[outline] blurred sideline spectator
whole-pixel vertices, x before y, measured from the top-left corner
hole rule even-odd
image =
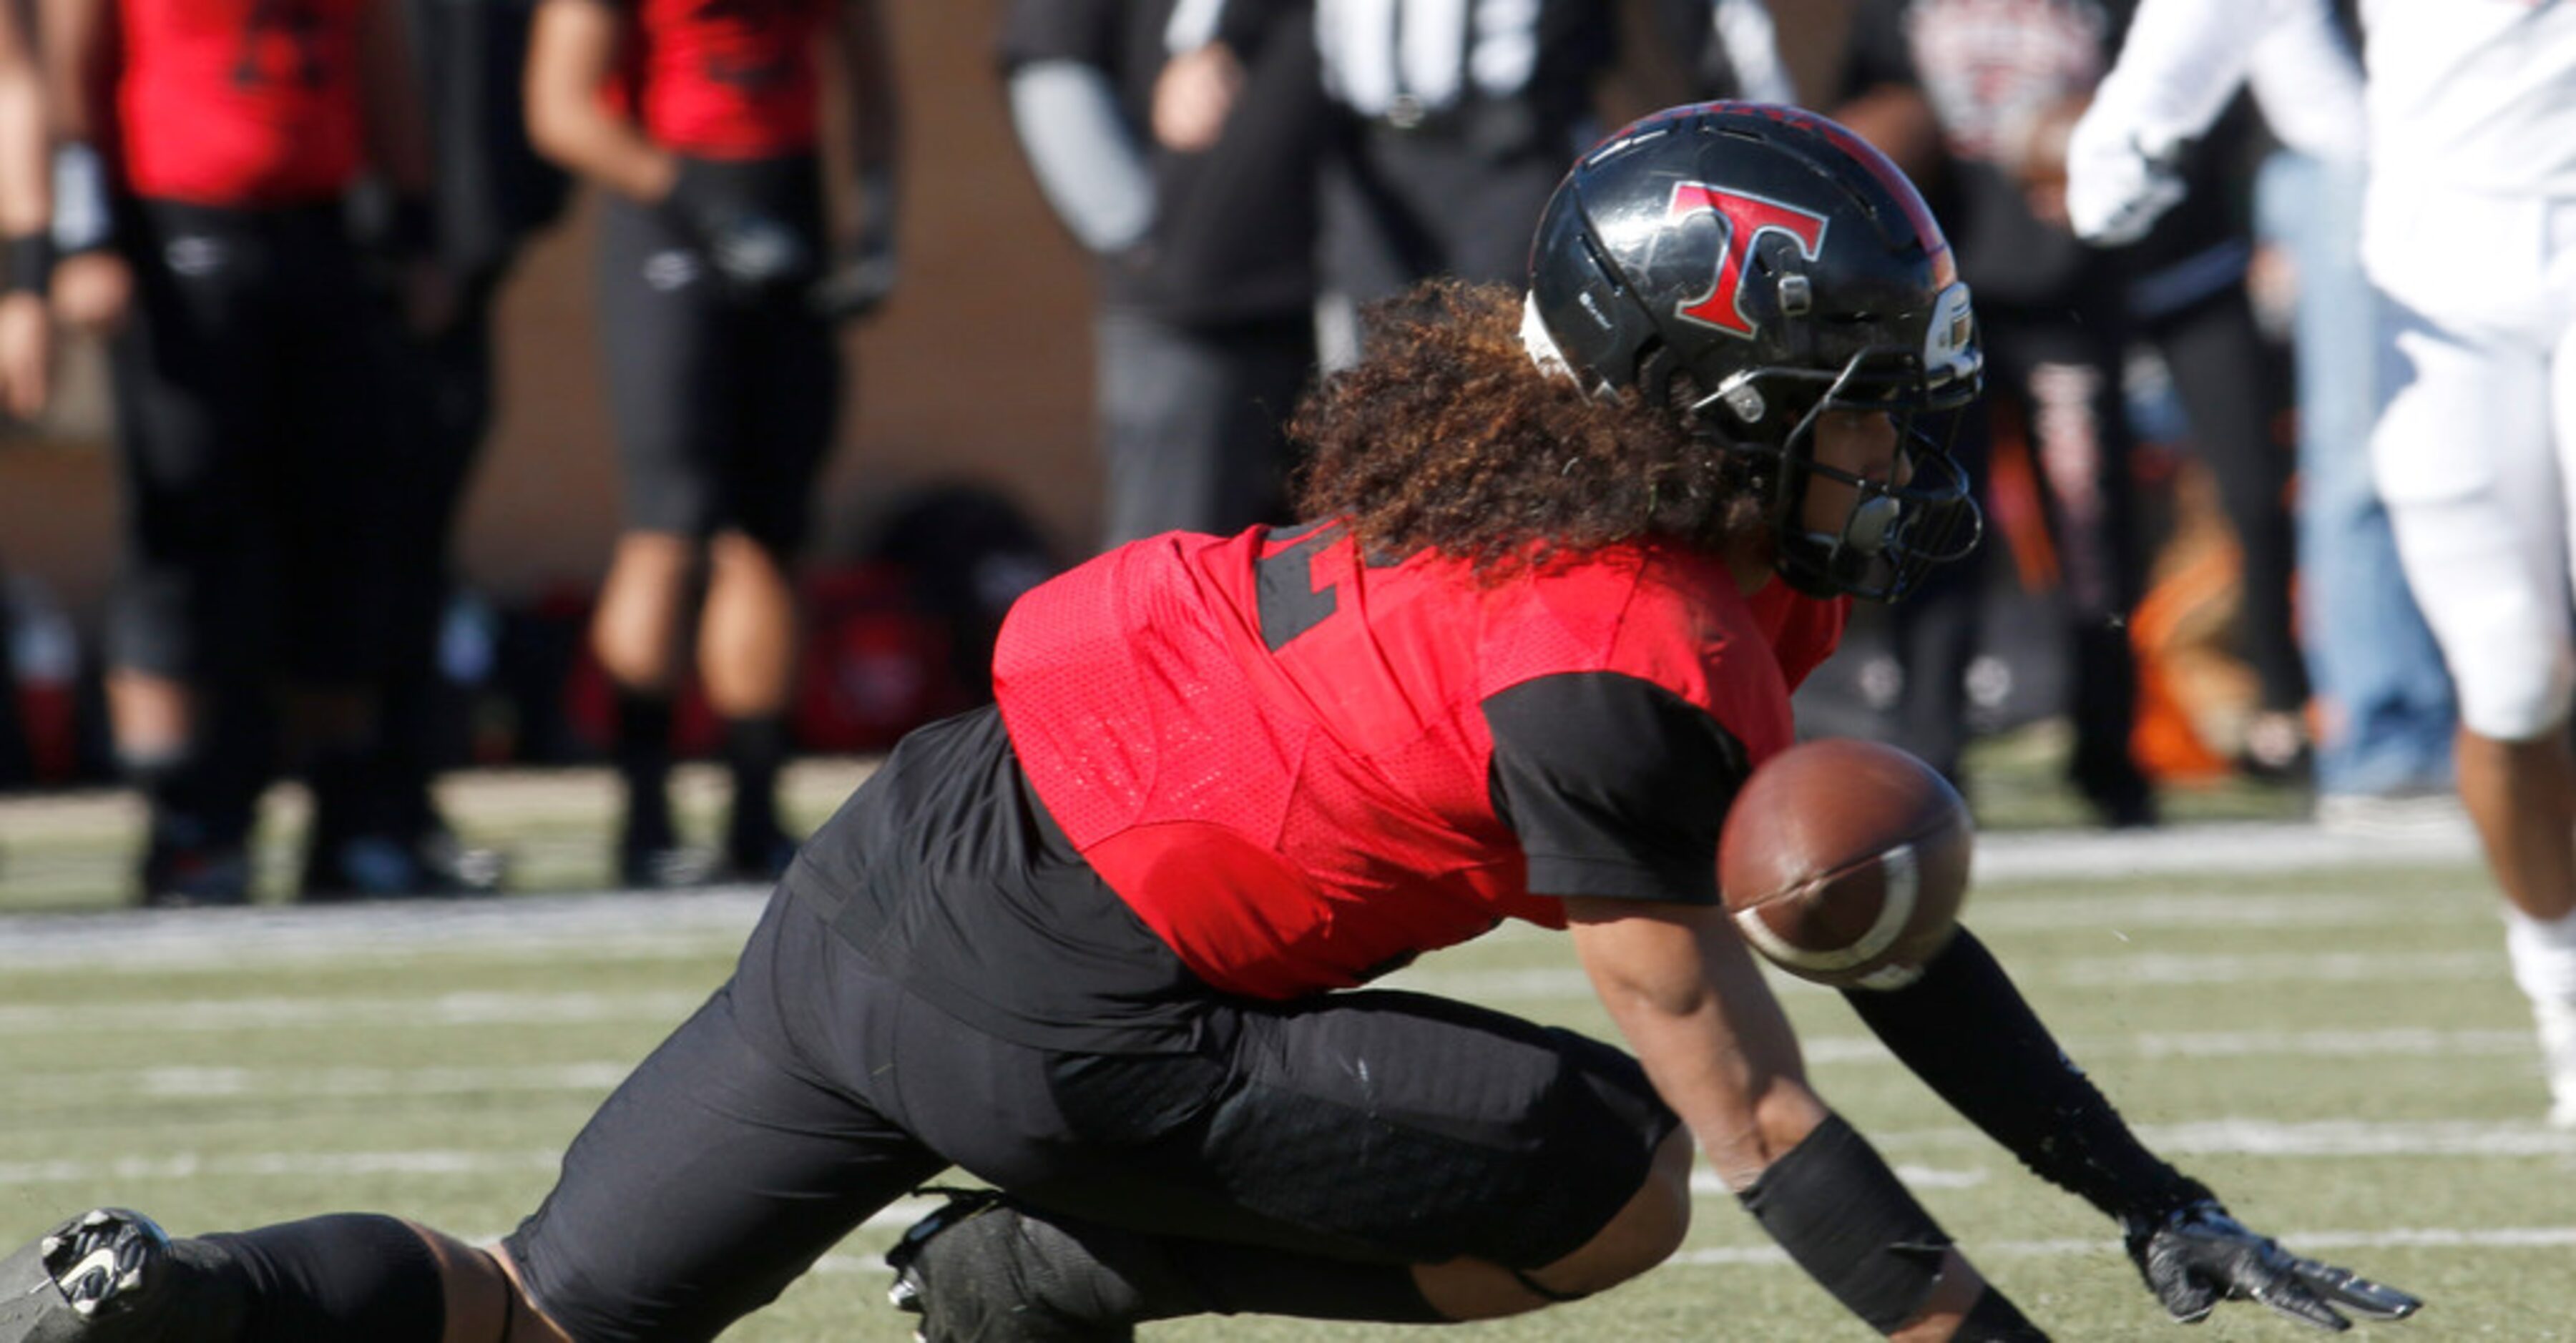
[[[389,612],[381,727],[350,797],[316,797],[316,827],[348,838],[315,846],[301,885],[306,897],[484,893],[499,888],[505,867],[500,853],[466,847],[436,809],[431,786],[453,724],[443,713],[441,640],[451,611],[450,548],[458,507],[492,414],[492,308],[521,241],[561,212],[566,179],[528,146],[520,92],[533,0],[403,0],[434,148],[434,183],[428,202],[437,259],[453,294],[450,318],[436,330],[414,333],[419,347],[405,365],[403,435],[391,441],[386,590],[370,597]],[[397,224],[381,209],[374,220],[379,237]]]
[[[0,0],[0,249],[0,366],[0,411],[18,420],[32,419],[45,407],[52,376],[52,331],[45,304],[54,256],[50,231],[52,211],[44,85],[32,40],[35,31],[32,0]]]
[[[1035,177],[1064,225],[1097,261],[1096,409],[1107,481],[1102,549],[1171,529],[1227,534],[1280,518],[1288,447],[1281,426],[1315,365],[1316,176],[1325,123],[1308,3],[1239,3],[1229,9],[1177,0],[1016,0],[1006,8],[1000,47],[1014,125]]]
[[[2123,390],[2131,343],[2150,342],[2171,374],[2195,443],[2216,482],[2243,558],[2241,633],[2259,684],[2259,709],[2244,733],[2239,766],[2264,777],[2297,780],[2305,769],[2305,674],[2294,641],[2290,599],[2295,560],[2287,500],[2291,455],[2273,438],[2275,378],[2245,290],[2251,226],[2222,185],[2242,179],[2249,122],[2242,114],[2194,155],[2186,171],[2212,185],[2195,209],[2114,253],[2079,243],[2067,225],[2063,186],[2064,138],[2120,43],[2130,7],[2093,0],[2023,0],[2013,5],[1937,0],[1865,0],[1855,18],[1843,85],[1845,118],[1929,181],[1977,298],[1999,399],[2021,412],[2069,618],[2069,707],[2077,738],[2070,779],[2106,825],[2152,824],[2158,809],[2138,752],[2139,654],[2127,622],[2143,594],[2146,572],[2132,461],[2136,432]],[[1898,741],[1955,775],[1966,740],[1963,678],[1977,649],[1975,576],[1964,571],[1922,600],[1889,613],[1904,678],[1891,730]],[[1971,422],[1964,456],[1991,456],[1991,423]]]
[[[1339,110],[1323,183],[1323,298],[1319,307],[1320,358],[1327,369],[1347,366],[1359,357],[1361,311],[1433,275],[1518,285],[1525,282],[1529,233],[1571,157],[1600,134],[1593,86],[1616,54],[1616,6],[1604,0],[1471,0],[1450,5],[1411,0],[1315,0],[1316,34],[1325,89]],[[1686,38],[1699,58],[1693,75],[1755,96],[1788,96],[1768,9],[1758,0],[1655,0],[1657,28]]]
[[[1925,186],[1975,297],[1988,364],[1988,408],[2004,402],[2019,410],[2054,548],[2065,608],[2070,715],[2076,736],[2069,778],[2106,825],[2149,825],[2157,817],[2151,785],[2131,752],[2139,673],[2125,624],[2143,580],[2129,461],[2133,445],[2120,384],[2128,316],[2118,270],[2050,217],[2045,165],[2032,160],[2032,142],[2050,115],[2085,98],[2108,61],[2111,16],[2092,0],[2027,0],[2006,4],[1968,4],[1953,0],[1862,0],[1854,11],[1834,115],[1868,138]],[[1966,738],[1963,679],[1978,642],[1976,575],[1966,566],[1889,613],[1905,684],[1890,729],[1892,739],[1958,780]],[[1981,482],[1989,477],[1990,409],[1983,409],[1961,426],[1959,455]]]
[[[283,728],[283,760],[321,796],[350,796],[373,737],[384,651],[387,470],[405,317],[424,330],[442,320],[444,298],[424,246],[429,164],[399,16],[389,4],[349,2],[290,12],[245,0],[67,0],[48,9],[44,58],[56,74],[56,307],[76,327],[112,334],[111,365],[125,496],[125,563],[111,613],[109,691],[120,762],[149,802],[150,828],[138,882],[149,903],[239,903],[248,897],[247,843]],[[371,167],[397,191],[404,314],[379,301],[344,216],[349,191]]]
[[[792,567],[807,537],[813,482],[832,438],[843,378],[835,322],[867,313],[892,287],[894,260],[894,85],[877,0],[808,0],[764,6],[700,6],[681,0],[543,0],[536,17],[526,91],[531,138],[543,154],[610,192],[598,236],[599,310],[610,404],[626,480],[626,518],[592,625],[592,645],[618,690],[615,755],[627,802],[614,857],[623,882],[648,887],[692,884],[712,874],[767,879],[782,870],[794,847],[776,812],[776,778],[787,757],[799,630]],[[725,837],[712,863],[680,842],[668,798],[672,718],[693,605],[697,676],[722,725],[732,793]],[[825,62],[835,64],[855,121],[848,133],[862,215],[839,264],[827,248],[822,95]]]
[[[0,250],[0,344],[0,411],[22,420],[41,412],[51,386],[52,335],[44,298],[51,270],[50,203],[42,79],[33,56],[31,6],[24,0],[0,0]],[[0,584],[0,780],[28,767],[29,746],[18,720],[12,609]]]

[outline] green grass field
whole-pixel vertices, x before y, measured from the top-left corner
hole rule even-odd
[[[354,1207],[395,1210],[476,1238],[504,1233],[548,1186],[556,1153],[621,1073],[721,980],[759,899],[748,891],[658,898],[533,895],[471,905],[107,915],[115,881],[91,870],[122,823],[110,806],[0,805],[0,997],[0,1242],[99,1201],[139,1205],[183,1233]],[[2364,1268],[2430,1299],[2417,1323],[2368,1330],[2386,1338],[2576,1340],[2576,1134],[2550,1130],[2523,1007],[2507,976],[2492,897],[2464,842],[2398,846],[2324,842],[2294,823],[2200,822],[2117,840],[1992,826],[1968,920],[1996,948],[2077,1056],[2162,1151],[2221,1190],[2245,1219],[2300,1248]],[[2165,1325],[2096,1214],[2022,1173],[1886,1059],[1832,994],[1785,985],[1819,1088],[1874,1139],[1984,1268],[2062,1339],[2290,1339],[2306,1332],[2240,1305],[2190,1335]],[[1679,1261],[1596,1300],[1455,1336],[1494,1340],[1800,1340],[1868,1337],[1780,1257],[1733,1201],[1704,1177],[1698,1223]],[[1560,937],[1508,930],[1428,959],[1395,982],[1606,1032]],[[727,1336],[747,1340],[901,1340],[910,1322],[884,1305],[877,1255],[916,1210],[899,1206],[855,1235],[779,1303]],[[562,787],[488,799],[475,827],[509,826],[559,891],[595,882],[596,798],[560,799]],[[1147,1340],[1390,1340],[1400,1331],[1267,1320],[1205,1320],[1148,1328]],[[805,811],[828,805],[847,778],[810,774],[798,793]]]

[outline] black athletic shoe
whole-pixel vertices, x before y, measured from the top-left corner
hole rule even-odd
[[[715,876],[725,882],[759,884],[774,883],[783,878],[798,849],[797,841],[773,827],[770,831],[728,836],[723,862]]]
[[[934,1189],[948,1201],[908,1229],[885,1257],[895,1276],[888,1298],[899,1309],[923,1317],[916,1343],[1133,1343],[1133,1326],[1098,1324],[1069,1318],[1031,1289],[1032,1278],[1049,1276],[1049,1267],[1031,1256],[1023,1214],[1000,1194],[989,1190]]]
[[[620,882],[626,888],[643,891],[677,891],[704,887],[714,883],[718,877],[719,861],[713,851],[695,846],[673,845],[653,848],[620,848],[617,857],[617,869]]]
[[[181,1259],[168,1235],[147,1217],[123,1208],[100,1208],[68,1220],[0,1262],[0,1343],[143,1343],[194,1338],[229,1338],[237,1326],[238,1304],[216,1299]]]
[[[498,894],[506,862],[497,851],[465,849],[453,836],[440,831],[414,844],[383,834],[357,835],[308,851],[298,898],[309,903],[366,900],[473,897]]]
[[[140,902],[148,907],[173,908],[244,905],[250,903],[253,873],[249,854],[243,846],[223,844],[195,845],[170,844],[155,840],[149,845],[139,875]]]

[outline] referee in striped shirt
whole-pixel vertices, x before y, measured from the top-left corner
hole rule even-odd
[[[1569,160],[1599,135],[1593,85],[1618,53],[1612,0],[1315,0],[1316,36],[1325,91],[1343,116],[1323,180],[1321,349],[1327,367],[1343,366],[1357,358],[1359,309],[1436,275],[1515,284],[1523,278],[1531,230]],[[1693,95],[1794,102],[1763,0],[1652,0],[1659,41],[1688,41]]]

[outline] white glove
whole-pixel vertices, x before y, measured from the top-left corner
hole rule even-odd
[[[2162,215],[2185,196],[2187,188],[2176,171],[2177,145],[2152,153],[2134,138],[2118,136],[2105,120],[2089,114],[2079,121],[2068,143],[2066,203],[2070,224],[2079,237],[2101,246],[2122,246],[2144,237]]]

